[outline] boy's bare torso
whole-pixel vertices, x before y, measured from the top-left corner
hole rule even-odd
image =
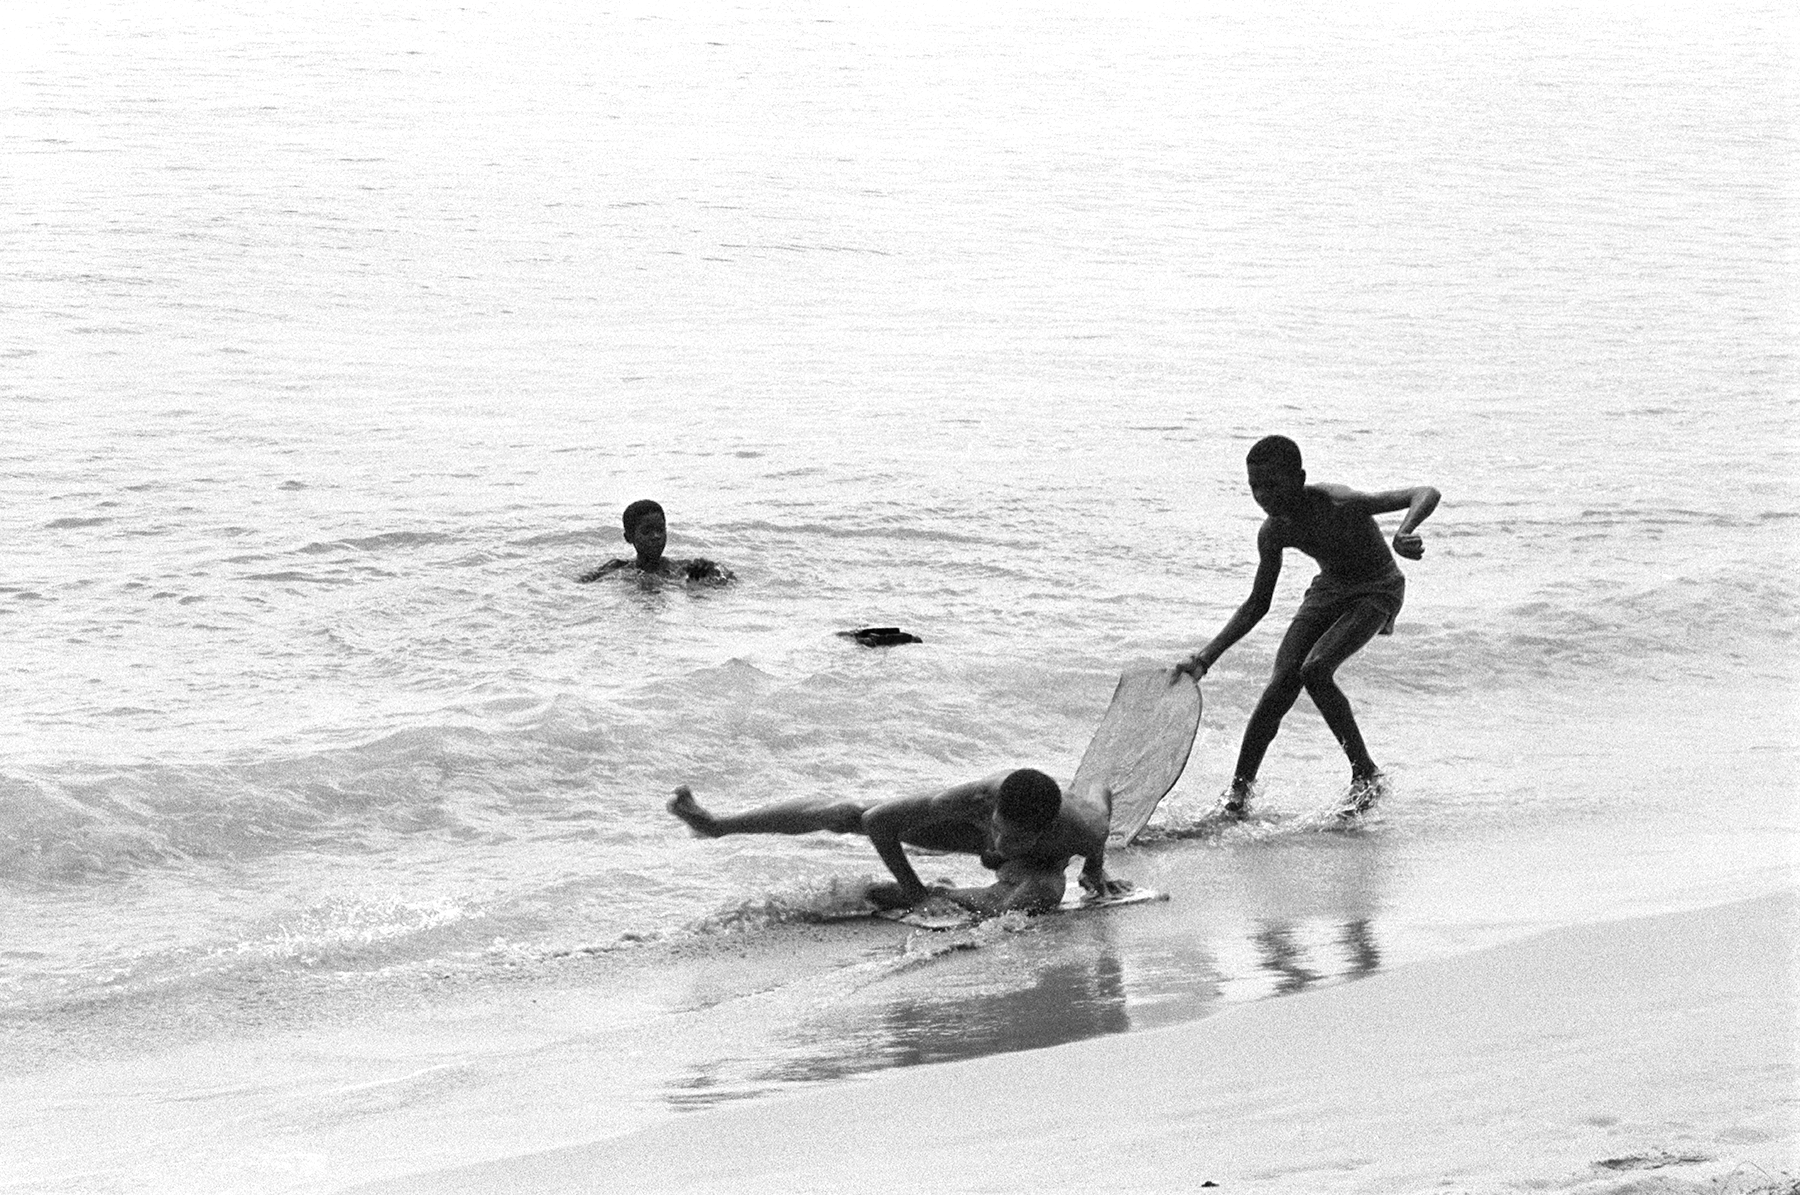
[[[930,804],[935,817],[914,823],[903,837],[909,844],[926,849],[980,855],[989,866],[998,864],[992,815],[1005,772],[997,774],[955,787],[933,798]],[[1068,792],[1055,820],[1026,852],[1004,862],[1018,868],[1060,871],[1077,854],[1085,858],[1104,850],[1107,826],[1102,812]]]
[[[1306,485],[1301,508],[1292,513],[1267,517],[1258,540],[1266,547],[1295,549],[1314,559],[1325,574],[1342,582],[1353,583],[1381,578],[1397,570],[1386,540],[1371,511],[1356,492],[1335,484]]]
[[[649,567],[638,561],[627,559],[613,559],[578,577],[578,582],[587,583],[621,572],[644,577],[657,577],[722,584],[736,579],[730,570],[704,558],[676,559],[664,557]]]

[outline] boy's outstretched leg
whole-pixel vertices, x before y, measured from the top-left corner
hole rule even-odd
[[[674,791],[674,796],[666,803],[667,810],[688,825],[696,835],[704,837],[718,837],[724,832],[717,827],[715,817],[698,805],[688,785],[680,785]]]
[[[667,804],[668,811],[686,824],[697,834],[704,837],[751,833],[801,834],[819,831],[861,834],[864,805],[854,800],[805,798],[762,806],[739,814],[718,816],[698,805],[688,785],[680,785]]]

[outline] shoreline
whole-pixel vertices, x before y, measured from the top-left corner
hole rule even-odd
[[[913,1190],[965,1191],[1046,1190],[1190,1191],[1212,1181],[1221,1191],[1468,1192],[1522,1188],[1613,1195],[1628,1192],[1744,1192],[1800,1188],[1800,1096],[1796,1093],[1796,948],[1800,889],[1729,904],[1561,929],[1453,958],[1428,960],[1356,981],[1231,1008],[1199,1021],[1039,1050],[877,1073],[858,1081],[685,1114],[674,1121],[594,1143],[345,1188],[384,1195],[425,1195],[492,1190],[587,1191],[601,1175],[610,1187],[642,1191]]]

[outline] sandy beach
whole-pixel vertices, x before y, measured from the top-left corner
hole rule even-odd
[[[1715,907],[1557,930],[1469,955],[1419,963],[1348,984],[1233,1008],[1197,1023],[975,1061],[881,1073],[866,1081],[697,1113],[628,1137],[354,1189],[396,1195],[505,1191],[570,1192],[606,1189],[643,1191],[994,1191],[1036,1190],[1328,1192],[1755,1192],[1800,1190],[1800,1101],[1796,1092],[1796,892]]]

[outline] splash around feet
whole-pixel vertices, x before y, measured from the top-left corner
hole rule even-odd
[[[1358,816],[1370,810],[1380,798],[1387,795],[1389,787],[1385,773],[1377,770],[1361,776],[1354,777],[1338,811],[1338,816],[1346,818]]]
[[[1251,802],[1256,793],[1253,781],[1234,780],[1221,795],[1215,813],[1219,818],[1241,820],[1249,816]]]

